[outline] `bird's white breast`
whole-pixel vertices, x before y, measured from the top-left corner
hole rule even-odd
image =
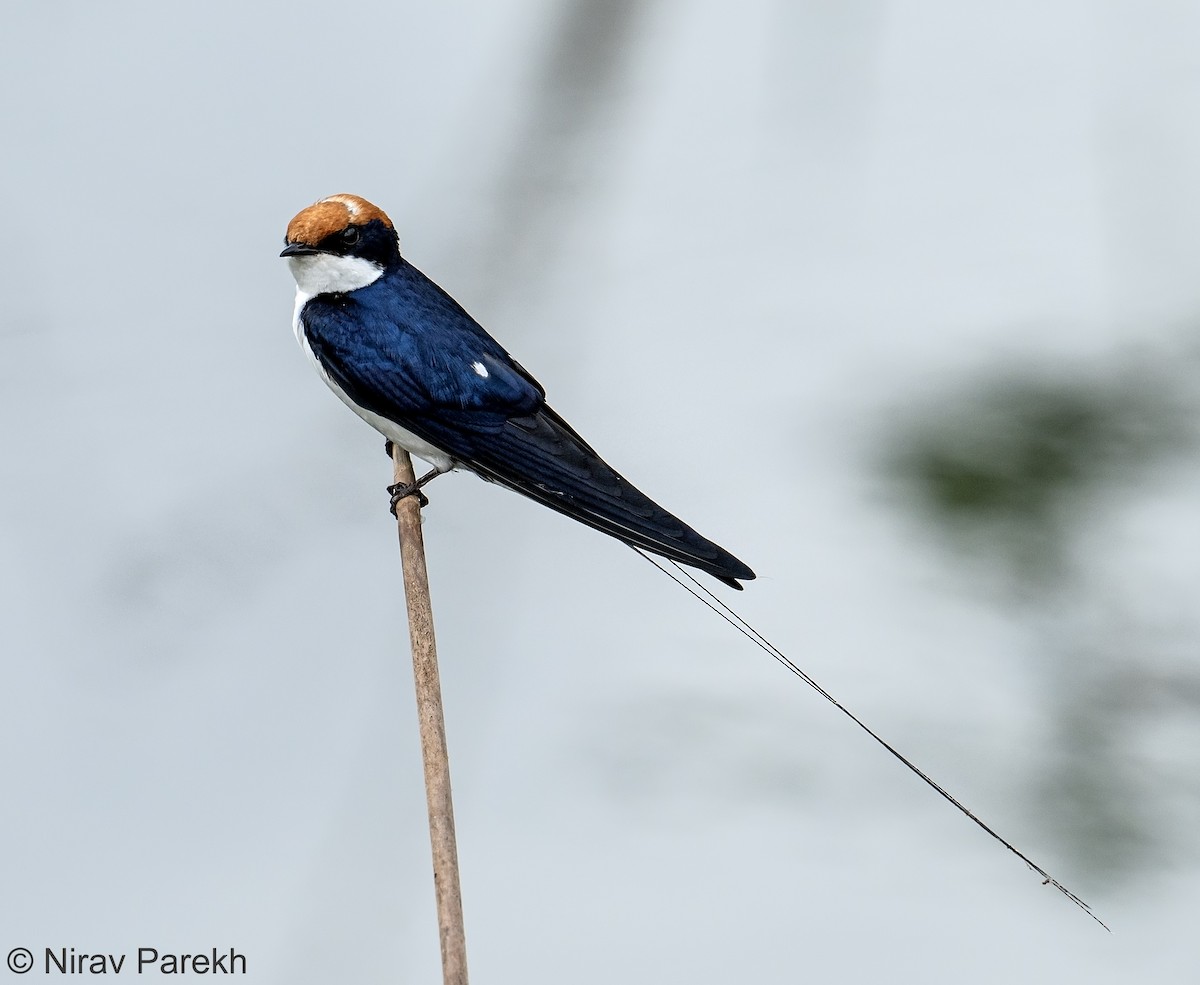
[[[358,405],[329,375],[313,351],[305,333],[302,318],[302,310],[305,304],[314,295],[305,291],[297,275],[298,286],[293,317],[293,328],[300,346],[327,386],[351,409],[365,421],[385,436],[413,455],[417,456],[442,472],[450,471],[454,465],[452,457],[398,424]]]
[[[346,293],[368,286],[383,275],[383,268],[374,262],[358,257],[320,253],[311,255],[289,256],[287,260],[299,291],[310,297],[325,293]]]

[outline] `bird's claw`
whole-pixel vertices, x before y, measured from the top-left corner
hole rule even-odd
[[[416,496],[420,508],[426,507],[429,503],[427,496],[421,491],[419,483],[397,483],[387,487],[387,491],[390,495],[390,512],[395,517],[399,501],[409,496]]]

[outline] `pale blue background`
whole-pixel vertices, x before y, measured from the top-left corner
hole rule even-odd
[[[256,982],[438,981],[436,933],[400,579],[381,440],[324,390],[291,338],[292,281],[277,255],[287,219],[321,195],[355,191],[390,211],[408,257],[453,293],[548,387],[553,404],[626,475],[760,572],[736,605],[807,670],[1094,906],[1117,931],[1107,936],[898,767],[810,692],[616,543],[465,475],[438,480],[425,519],[453,760],[472,974],[479,983],[1194,982],[1197,971],[1196,717],[1116,737],[1130,769],[1167,778],[1133,803],[1159,848],[1136,861],[1102,857],[1028,791],[1055,732],[1045,718],[1039,619],[1013,609],[983,569],[958,563],[903,504],[878,461],[893,415],[992,365],[1015,360],[1064,370],[1119,363],[1132,347],[1174,366],[1200,305],[1200,8],[1187,2],[721,2],[153,3],[62,2],[6,6],[2,82],[0,456],[0,786],[0,948],[240,950]],[[1181,668],[1194,668],[1200,545],[1196,460],[1181,458],[1095,505],[1079,547],[1094,589],[1051,628],[1071,641],[1102,634],[1114,598],[1150,636],[1167,628]]]

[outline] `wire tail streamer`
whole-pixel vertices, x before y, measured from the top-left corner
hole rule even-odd
[[[1042,877],[1043,885],[1050,885],[1060,892],[1106,930],[1111,930],[1091,909],[1089,905],[982,820],[954,796],[860,719],[723,601],[687,571],[671,560],[664,562],[634,546],[635,551],[682,588],[704,604],[836,708],[889,753],[983,831],[1023,862],[1030,869]]]

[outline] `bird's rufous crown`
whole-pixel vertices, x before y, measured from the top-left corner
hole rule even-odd
[[[288,225],[286,234],[288,243],[298,243],[314,246],[332,234],[337,233],[351,225],[363,225],[373,220],[379,220],[389,229],[395,228],[388,216],[378,207],[357,195],[349,194],[336,194],[323,199],[299,212]]]

